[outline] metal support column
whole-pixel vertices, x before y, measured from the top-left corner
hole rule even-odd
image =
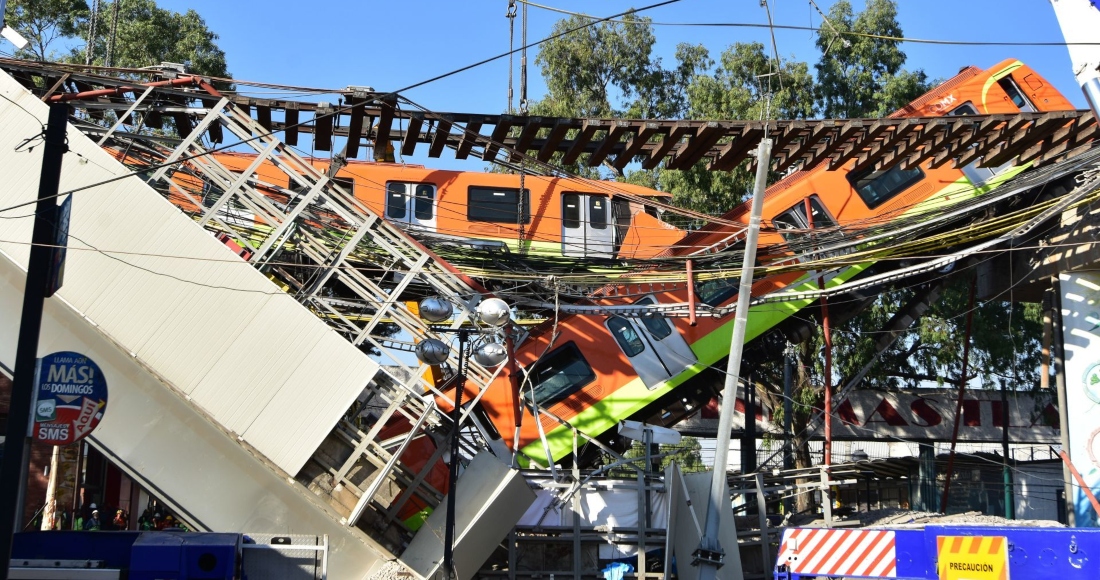
[[[43,308],[51,269],[52,246],[55,242],[57,202],[63,154],[67,151],[66,137],[68,106],[62,103],[51,103],[45,135],[45,140],[28,267],[9,408],[5,449],[0,476],[0,580],[7,580],[13,533],[21,528],[24,496],[27,477],[31,439],[29,435],[36,367]]]
[[[956,403],[951,444],[946,470],[944,487],[940,507],[941,513],[946,513],[949,497],[949,490],[952,479],[955,454],[958,436],[959,424],[963,408],[963,401],[968,371],[968,361],[973,318],[975,308],[977,280],[975,276],[971,281],[970,287],[963,349],[960,374],[958,382],[958,394]]]

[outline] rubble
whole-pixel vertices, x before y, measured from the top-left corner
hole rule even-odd
[[[941,514],[937,513],[888,508],[853,514],[852,519],[858,519],[860,527],[888,527],[892,528],[913,527],[922,527],[926,525],[967,525],[1000,526],[1055,527],[1066,527],[1058,521],[1010,519],[998,516],[986,515],[976,511],[952,514]]]

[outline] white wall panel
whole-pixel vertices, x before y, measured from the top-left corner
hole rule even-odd
[[[332,364],[332,357],[325,354],[347,343],[345,339],[332,331],[327,331],[316,344],[314,348],[293,372],[268,404],[243,434],[245,440],[278,464],[303,464],[317,447],[309,442],[322,438],[332,429],[329,423],[330,408],[348,409],[355,399],[355,394],[348,391],[342,392],[326,387],[330,384],[356,383],[365,388],[378,368],[370,359],[363,357],[340,364]],[[295,425],[295,437],[288,437],[287,425]],[[304,390],[295,386],[304,383],[313,387]]]
[[[135,176],[74,193],[65,284],[58,295],[97,326],[100,331],[178,390],[188,395],[220,425],[239,434],[248,433],[248,442],[288,473],[295,474],[376,371],[377,365],[222,244]],[[41,162],[41,141],[32,152],[14,152],[19,142],[38,133],[49,109],[6,75],[0,74],[0,91],[25,110],[0,99],[0,166],[6,186],[0,189],[0,208],[35,199]],[[61,181],[62,192],[128,174],[129,170],[77,131],[70,127]],[[0,250],[25,269],[32,219],[0,219]],[[114,255],[117,259],[82,249],[86,243]],[[33,214],[32,205],[2,216]]]
[[[278,301],[273,296],[260,313],[236,339],[240,349],[232,348],[220,355],[206,377],[191,393],[193,400],[221,420],[224,425],[240,436],[265,408],[278,391],[286,386],[308,392],[313,389],[309,381],[285,385],[290,376],[306,359],[327,329],[315,333],[314,318],[288,297]],[[283,336],[282,330],[296,330]],[[264,357],[256,357],[251,353],[264,353]],[[307,320],[301,314],[312,319]]]
[[[290,484],[169,389],[157,377],[87,323],[67,304],[53,297],[46,301],[39,353],[69,350],[83,353],[95,360],[109,380],[109,402],[101,422],[89,440],[115,463],[201,530],[236,532],[328,534],[330,542],[329,578],[366,579],[392,555],[356,528],[343,525],[320,504],[321,500],[296,484]],[[22,302],[25,274],[5,256],[0,256],[0,321],[18,320]],[[0,324],[0,360],[10,367],[14,362],[18,324]],[[284,427],[291,438],[292,425]]]

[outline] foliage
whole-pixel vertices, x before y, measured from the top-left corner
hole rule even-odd
[[[680,97],[674,88],[679,69],[670,71],[662,69],[660,59],[652,57],[652,47],[655,41],[650,19],[629,14],[619,22],[606,22],[591,26],[583,26],[592,20],[585,16],[572,16],[556,23],[551,35],[556,35],[575,28],[579,30],[547,42],[541,46],[535,61],[542,72],[548,91],[546,107],[588,117],[624,116],[625,111],[634,111],[639,117],[654,118],[675,114]],[[626,108],[614,108],[612,101],[616,94]]]
[[[181,63],[187,66],[189,72],[216,77],[229,77],[225,54],[216,44],[218,36],[210,30],[201,16],[194,10],[178,13],[158,7],[154,0],[115,0],[100,4],[95,37],[91,42],[93,64],[104,65],[111,37],[111,24],[116,1],[119,9],[117,29],[114,40],[112,65],[122,67],[144,67],[165,62]],[[86,61],[91,14],[86,0],[9,0],[7,16],[7,23],[29,40],[29,45],[18,55],[39,60],[61,60],[82,64]],[[69,51],[67,55],[58,49],[60,44]]]
[[[678,445],[661,445],[658,452],[653,455],[659,457],[654,461],[662,472],[675,460],[682,473],[692,473],[706,470],[710,468],[703,463],[701,455],[701,445],[696,438],[684,435]],[[644,444],[636,440],[627,451],[623,453],[623,459],[645,458]],[[609,474],[620,477],[631,477],[637,472],[629,467],[617,467],[610,470]],[[643,467],[644,459],[633,463],[638,467]]]
[[[897,20],[896,0],[868,0],[865,9],[857,15],[853,13],[849,0],[840,0],[831,7],[828,16],[829,24],[824,26],[816,42],[822,54],[816,67],[819,88],[817,102],[823,116],[829,118],[854,118],[866,116],[884,116],[902,106],[928,89],[926,76],[922,71],[906,72],[902,70],[906,57],[900,48],[900,41],[882,37],[898,38],[903,36]]]
[[[122,67],[142,67],[168,62],[185,64],[189,72],[207,76],[229,77],[225,54],[215,43],[219,36],[210,30],[201,16],[193,8],[182,14],[158,7],[154,0],[115,0],[119,5],[118,25],[113,53],[112,65]],[[102,23],[97,29],[97,36],[93,48],[93,63],[104,64],[111,29],[107,23],[114,8],[114,2],[101,4],[100,15]],[[85,47],[72,50],[70,61],[84,62]]]
[[[11,0],[7,3],[6,24],[28,39],[28,45],[16,53],[20,57],[43,61],[55,59],[58,55],[50,48],[58,40],[74,37],[86,29],[87,20],[90,13],[86,0]]]
[[[764,45],[760,43],[736,43],[721,53],[717,67],[711,72],[712,61],[701,46],[688,53],[689,47],[682,44],[677,55],[692,54],[695,71],[688,80],[686,116],[693,119],[738,119],[807,118],[813,115],[814,82],[804,62],[780,61],[777,68],[775,60],[766,54]],[[713,215],[719,215],[738,205],[751,194],[754,176],[745,165],[728,172],[714,172],[707,170],[703,162],[688,170],[661,171],[659,183],[661,189],[672,192],[674,204]]]

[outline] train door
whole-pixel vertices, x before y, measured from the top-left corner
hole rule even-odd
[[[562,197],[562,256],[610,258],[614,256],[614,229],[609,197],[605,195],[580,193],[564,193]]]
[[[1008,162],[1000,166],[994,168],[986,167],[977,167],[983,158],[980,158],[961,168],[965,175],[971,182],[975,188],[980,187],[991,180],[994,177],[1012,167],[1012,163]],[[970,115],[978,115],[979,113],[975,106],[971,102],[967,102],[948,113],[949,116]],[[1025,112],[1034,111],[1029,107]],[[979,146],[977,144],[973,144],[971,148]],[[1025,110],[1022,105],[1020,110]]]
[[[431,231],[436,231],[437,197],[436,185],[421,183],[388,182],[386,188],[386,199],[385,216],[391,223]]]
[[[683,337],[668,319],[658,316],[629,319],[619,316],[611,316],[605,323],[614,338],[647,388],[652,389],[696,362],[697,358]],[[634,304],[649,305],[658,303],[652,296],[646,296]]]

